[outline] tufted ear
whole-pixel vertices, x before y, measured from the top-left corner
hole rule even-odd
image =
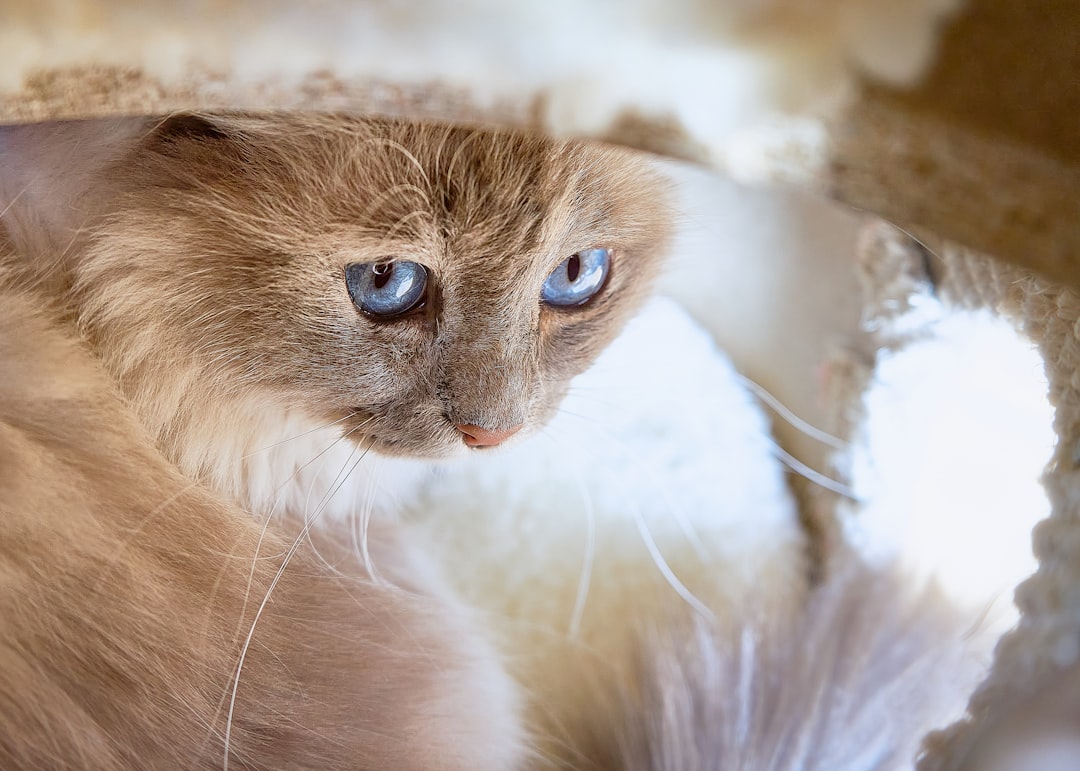
[[[199,113],[182,112],[170,115],[161,120],[154,128],[151,136],[157,140],[174,141],[190,140],[197,141],[213,141],[228,140],[229,134],[213,116]]]
[[[141,180],[154,179],[156,184],[185,186],[190,183],[190,175],[196,172],[203,179],[224,179],[235,175],[250,162],[249,148],[234,124],[228,117],[191,112],[178,112],[150,123],[138,149],[143,155],[143,162],[137,165]]]
[[[147,125],[147,132],[140,144],[143,150],[160,157],[173,158],[180,156],[192,162],[203,162],[211,167],[219,166],[219,171],[224,171],[238,162],[242,163],[246,159],[241,142],[237,142],[238,136],[226,117],[194,112],[177,112]]]

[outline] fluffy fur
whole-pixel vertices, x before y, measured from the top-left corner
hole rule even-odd
[[[524,758],[517,694],[476,624],[389,524],[363,522],[362,549],[343,549],[357,533],[309,528],[340,488],[348,466],[307,473],[314,458],[297,434],[314,433],[335,449],[351,439],[347,460],[368,451],[436,457],[466,450],[454,423],[535,428],[552,413],[568,381],[595,357],[639,299],[668,238],[662,186],[642,162],[618,151],[487,130],[331,117],[189,117],[1,129],[0,203],[5,233],[0,259],[0,344],[5,367],[0,400],[0,453],[4,456],[0,518],[0,766],[100,768],[238,765],[283,768],[513,768]],[[354,308],[343,283],[344,265],[392,257],[421,261],[433,277],[424,309],[392,322],[371,320]],[[539,302],[542,281],[566,256],[597,245],[611,249],[614,261],[606,287],[588,306],[558,311]]]
[[[568,381],[596,357],[640,298],[667,242],[661,182],[625,152],[514,134],[433,125],[283,115],[275,119],[179,117],[154,127],[93,180],[109,187],[60,192],[77,207],[65,223],[54,223],[49,255],[23,263],[35,282],[71,289],[60,296],[153,435],[186,473],[224,485],[250,447],[222,449],[222,424],[235,427],[230,435],[251,436],[253,426],[293,409],[321,424],[341,420],[358,442],[382,453],[432,456],[464,451],[455,422],[499,428],[523,422],[534,427],[550,416]],[[433,295],[423,312],[389,325],[357,313],[343,287],[344,264],[405,257],[424,264],[433,276]],[[609,283],[594,301],[575,311],[550,310],[539,302],[540,285],[557,264],[575,252],[602,244],[616,252]],[[79,145],[86,128],[69,125],[49,150],[51,165],[61,157],[55,145]],[[5,191],[13,199],[29,182],[14,174]],[[10,152],[19,153],[20,132],[10,128]]]
[[[636,677],[595,693],[591,701],[605,706],[595,711],[576,743],[586,748],[577,768],[618,768],[630,771],[899,771],[912,768],[926,729],[959,717],[965,694],[975,685],[986,664],[979,658],[976,629],[934,590],[913,591],[911,580],[897,571],[869,567],[850,554],[839,559],[832,574],[796,607],[779,607],[773,597],[750,594],[729,619],[711,621],[680,612],[640,625]]]
[[[637,629],[693,602],[720,617],[742,618],[744,597],[767,598],[775,614],[802,601],[806,582],[805,537],[770,441],[767,418],[741,383],[732,365],[704,331],[676,303],[656,297],[637,315],[588,372],[575,380],[559,412],[538,438],[495,454],[476,454],[424,483],[417,500],[404,503],[413,539],[440,563],[458,595],[487,614],[510,656],[509,669],[528,691],[527,716],[544,755],[573,769],[577,745],[575,726],[589,724],[610,706],[595,699],[599,686],[633,682],[639,672],[634,639]],[[708,698],[727,699],[721,690]]]
[[[15,769],[221,768],[226,755],[234,768],[511,768],[521,755],[517,697],[491,650],[467,625],[467,618],[414,563],[393,532],[372,534],[370,547],[387,582],[375,582],[330,535],[289,543],[277,528],[266,531],[247,513],[182,476],[159,452],[88,353],[26,300],[7,291],[0,293],[0,356],[5,368],[0,385],[0,642],[0,767]]]

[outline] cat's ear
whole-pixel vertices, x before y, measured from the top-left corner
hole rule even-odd
[[[219,173],[227,173],[238,163],[243,163],[247,156],[244,142],[240,141],[235,130],[230,130],[230,124],[227,118],[199,113],[183,112],[173,114],[152,124],[143,142],[143,149],[155,156],[173,161],[181,159],[190,164],[200,164]]]
[[[222,124],[212,116],[198,113],[181,112],[170,115],[162,120],[154,126],[151,135],[153,139],[166,142],[173,141],[194,141],[213,142],[226,140],[230,137]]]

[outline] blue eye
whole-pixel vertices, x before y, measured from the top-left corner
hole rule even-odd
[[[389,318],[403,314],[422,305],[426,296],[427,270],[420,264],[408,261],[389,261],[376,263],[353,263],[344,267],[347,289],[355,305],[362,311],[374,317]]]
[[[609,249],[595,248],[581,251],[564,260],[549,276],[544,282],[541,293],[542,300],[549,305],[562,307],[582,305],[591,299],[602,287],[608,274],[610,262]]]

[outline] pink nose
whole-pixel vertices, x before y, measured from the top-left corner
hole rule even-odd
[[[488,430],[475,425],[467,424],[456,424],[457,429],[463,433],[465,444],[471,447],[491,447],[496,446],[504,442],[519,431],[523,427],[520,425],[501,430]]]

